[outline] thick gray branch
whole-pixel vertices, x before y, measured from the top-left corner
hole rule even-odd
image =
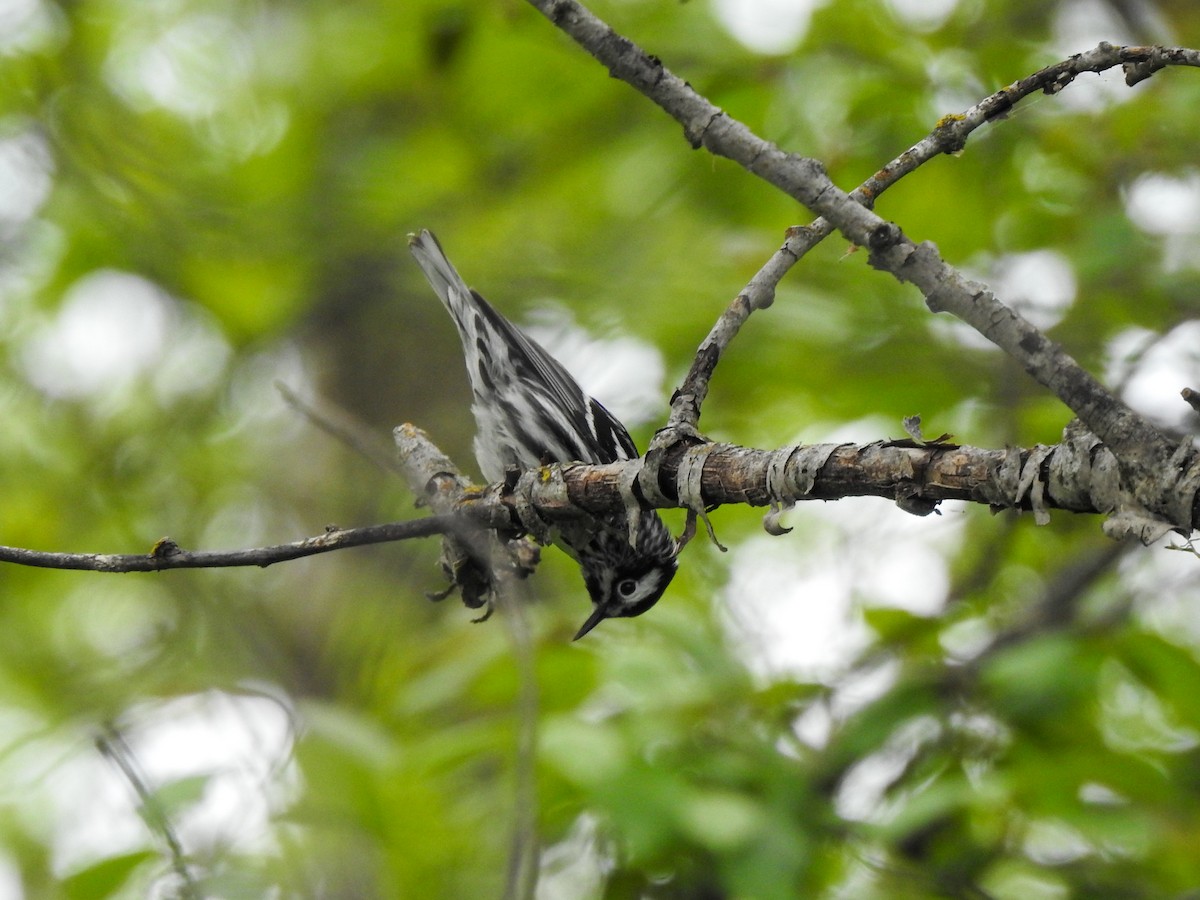
[[[495,573],[519,578],[536,564],[536,550],[526,541],[482,541],[482,532],[495,531],[505,538],[522,533],[533,515],[548,523],[563,518],[608,514],[624,509],[634,480],[645,507],[702,509],[723,505],[777,506],[804,500],[834,500],[852,496],[875,496],[891,500],[910,513],[928,514],[943,500],[961,500],[1001,508],[1032,510],[1038,522],[1047,522],[1050,509],[1108,515],[1106,530],[1115,537],[1134,536],[1149,542],[1172,528],[1186,532],[1188,523],[1154,516],[1138,506],[1123,482],[1114,456],[1092,435],[1076,425],[1068,428],[1060,445],[992,450],[936,442],[921,444],[910,440],[795,446],[769,451],[723,444],[680,442],[661,449],[655,456],[601,466],[574,464],[548,466],[510,483],[498,483],[482,488],[471,485],[421,430],[408,424],[396,429],[396,440],[414,491],[438,513],[423,519],[352,529],[330,529],[327,533],[287,544],[233,551],[187,551],[164,537],[147,554],[78,554],[0,547],[0,561],[36,567],[107,572],[142,572],[184,568],[261,566],[355,546],[441,535],[452,541],[454,555],[445,560],[453,581],[461,586],[468,574],[476,586],[475,606],[485,605]],[[1200,486],[1193,483],[1185,504],[1195,504]]]
[[[943,500],[962,500],[1000,509],[1032,510],[1038,523],[1046,523],[1051,509],[1107,515],[1106,530],[1115,537],[1135,536],[1149,543],[1173,528],[1186,532],[1188,523],[1154,517],[1135,502],[1123,480],[1114,455],[1094,436],[1076,424],[1068,427],[1059,445],[993,450],[942,443],[920,444],[910,440],[855,444],[827,444],[795,446],[769,451],[724,444],[681,442],[662,449],[657,456],[600,466],[573,464],[548,466],[511,484],[496,483],[483,490],[467,486],[446,487],[442,497],[445,507],[489,527],[519,533],[530,508],[547,521],[622,511],[630,495],[626,487],[633,469],[644,506],[701,510],[728,504],[759,506],[787,504],[804,500],[835,500],[852,496],[874,496],[892,500],[907,511],[926,515]],[[408,445],[429,440],[418,430],[404,425]]]

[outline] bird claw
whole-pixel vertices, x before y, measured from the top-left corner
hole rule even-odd
[[[769,512],[763,517],[763,527],[766,532],[774,536],[781,536],[792,531],[791,527],[783,526],[780,521],[781,516],[794,507],[795,502],[782,500],[786,484],[786,466],[792,452],[785,453],[775,452],[767,465],[766,484],[769,500]]]
[[[618,479],[618,485],[626,513],[627,530],[627,539],[630,546],[636,548],[638,544],[638,540],[642,516],[642,505],[635,491],[635,485],[643,467],[642,463],[635,466],[631,464],[622,471]]]
[[[531,494],[544,469],[530,469],[521,473],[512,490],[515,503],[515,510],[522,527],[534,540],[543,545],[551,542],[550,525],[542,518],[533,501]]]
[[[702,484],[703,468],[708,456],[718,447],[713,444],[705,444],[689,448],[680,463],[677,476],[677,488],[680,502],[689,510],[689,517],[697,517],[704,522],[711,541],[722,553],[728,550],[717,538],[702,496]]]

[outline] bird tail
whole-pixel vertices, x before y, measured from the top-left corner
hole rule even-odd
[[[418,234],[408,234],[408,242],[412,255],[446,308],[461,327],[465,320],[467,308],[471,306],[472,291],[446,256],[436,237],[429,230],[423,230]]]

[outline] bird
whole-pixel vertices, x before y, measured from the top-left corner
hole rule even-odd
[[[554,463],[606,464],[638,457],[638,450],[624,425],[598,401],[587,394],[559,361],[466,284],[430,230],[408,235],[409,248],[415,260],[453,320],[461,340],[472,396],[472,411],[477,425],[473,451],[483,476],[493,482],[505,479],[510,473]],[[676,572],[680,546],[655,510],[642,510],[632,543],[627,515],[620,513],[559,524],[555,543],[578,562],[593,610],[572,639],[577,641],[606,619],[639,616],[657,604]]]

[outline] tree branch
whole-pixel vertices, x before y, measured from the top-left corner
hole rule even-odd
[[[1150,65],[1155,70],[1169,64],[1200,66],[1200,52],[1194,50],[1132,47],[1116,48],[1103,43],[1095,51],[1074,56],[1040,70],[1000,90],[962,112],[944,116],[927,136],[893,159],[851,192],[849,197],[868,208],[888,189],[938,155],[961,152],[973,131],[1008,114],[1018,102],[1035,93],[1056,94],[1085,72],[1098,73],[1119,63],[1123,64],[1129,85],[1141,80],[1132,74]],[[809,225],[790,228],[785,241],[730,304],[700,346],[688,372],[672,400],[671,427],[696,426],[711,377],[722,354],[752,313],[772,305],[778,283],[795,264],[836,229],[826,217],[819,217]]]
[[[1114,455],[1094,436],[1074,422],[1064,432],[1062,444],[993,450],[941,442],[891,441],[866,444],[797,445],[769,451],[726,444],[679,442],[662,449],[656,458],[647,457],[605,465],[557,464],[537,470],[536,477],[491,485],[482,490],[469,486],[442,486],[444,509],[465,515],[490,528],[519,533],[531,510],[546,520],[609,514],[625,509],[631,480],[644,507],[704,510],[727,504],[766,506],[809,500],[834,500],[852,496],[875,496],[890,499],[911,513],[928,515],[944,499],[983,503],[994,509],[1032,510],[1039,525],[1048,522],[1050,509],[1112,516],[1105,529],[1114,537],[1135,536],[1148,543],[1174,528],[1185,531],[1186,525],[1157,518],[1137,508],[1124,483]],[[417,429],[405,425],[407,440],[428,440]]]
[[[280,380],[274,384],[286,403],[306,418],[309,422],[370,462],[381,470],[390,474],[404,474],[403,468],[397,461],[393,447],[378,432],[373,430],[344,411],[326,403],[318,404],[304,399],[293,389]]]
[[[493,531],[507,540],[530,530],[532,520],[547,522],[623,511],[632,493],[643,507],[707,510],[722,505],[776,506],[804,500],[834,500],[852,496],[880,496],[917,515],[929,514],[945,499],[981,503],[996,509],[1032,510],[1039,525],[1049,521],[1050,509],[1109,515],[1106,530],[1114,537],[1135,536],[1148,543],[1172,529],[1187,533],[1187,524],[1151,515],[1133,502],[1112,452],[1076,423],[1067,427],[1060,445],[995,450],[911,439],[860,444],[795,445],[771,451],[723,444],[680,441],[660,449],[656,455],[605,465],[555,464],[480,489],[464,477],[419,428],[405,424],[394,432],[413,490],[438,513],[422,519],[345,530],[333,528],[324,534],[282,545],[231,551],[186,551],[164,537],[145,555],[73,554],[0,547],[0,562],[47,568],[109,572],[140,572],[184,568],[259,566],[355,546],[443,535],[450,546],[442,562],[453,584],[473,586],[464,598],[472,608],[487,606],[496,578],[525,577],[537,563],[537,548],[528,540],[491,541],[482,532]],[[1195,494],[1183,499],[1189,505],[1197,501]]]
[[[439,562],[451,587],[431,599],[444,599],[456,586],[468,608],[485,610],[479,621],[490,616],[495,598],[503,596],[506,580],[525,578],[540,561],[540,549],[530,540],[492,540],[486,535],[462,532],[445,537]],[[403,424],[392,431],[401,468],[411,490],[441,516],[464,515],[464,506],[469,499],[493,493],[491,489],[484,491],[472,484],[422,430],[410,424]],[[467,514],[478,526],[493,529],[498,537],[515,538],[524,530],[520,517],[525,508],[517,503],[511,508],[495,503],[481,503],[473,506]]]
[[[0,561],[34,567],[116,573],[160,571],[170,569],[260,566],[264,567],[280,562],[351,547],[461,532],[486,527],[452,514],[414,520],[348,529],[332,527],[323,534],[285,544],[229,551],[187,551],[168,538],[159,539],[147,554],[110,554],[47,552],[12,547],[0,546]]]
[[[1192,500],[1200,483],[1200,455],[1188,447],[1181,448],[1111,393],[1060,347],[980,284],[972,282],[942,259],[933,243],[916,244],[895,225],[880,218],[860,200],[833,185],[819,161],[783,151],[702,97],[691,86],[574,0],[528,0],[535,7],[609,69],[610,74],[632,85],[679,122],[690,145],[733,160],[829,221],[852,243],[868,248],[870,264],[920,288],[931,311],[953,312],[1019,362],[1040,383],[1051,390],[1110,448],[1125,469],[1134,499],[1157,514],[1190,529],[1195,513]],[[997,117],[1034,89],[1059,91],[1079,73],[1125,65],[1127,83],[1135,83],[1165,65],[1200,65],[1198,52],[1180,48],[1115,47],[1104,42],[1094,50],[1076,56],[1000,92],[977,107],[969,120],[944,119],[932,150],[960,149],[970,129]],[[698,412],[706,384],[677,392],[681,423]],[[720,348],[713,347],[700,358],[700,366],[714,366]],[[1179,500],[1182,494],[1190,499],[1185,507]]]
[[[150,789],[137,764],[135,756],[125,740],[123,735],[113,724],[106,724],[94,740],[98,751],[117,766],[136,794],[143,820],[154,835],[161,838],[165,844],[171,860],[171,866],[179,881],[177,894],[184,900],[200,900],[202,893],[188,865],[188,858],[169,815],[158,798]]]

